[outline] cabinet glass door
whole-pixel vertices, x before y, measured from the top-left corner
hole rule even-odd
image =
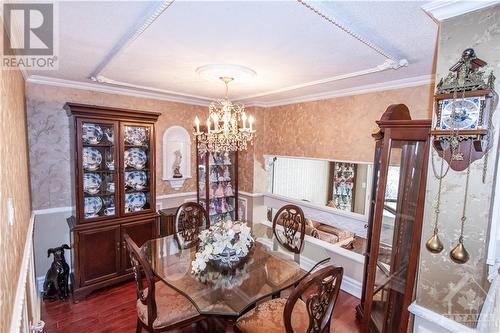
[[[154,200],[151,196],[150,187],[154,180],[154,162],[152,157],[154,156],[152,142],[153,129],[151,125],[147,125],[128,123],[121,123],[121,134],[123,150],[123,171],[120,176],[122,180],[121,184],[124,194],[122,200],[122,210],[124,215],[130,215],[137,214],[154,209],[153,204]]]
[[[210,225],[220,220],[236,220],[236,178],[237,174],[235,168],[235,154],[232,152],[210,153],[201,153],[198,168],[199,176],[200,202],[207,209],[209,217]]]
[[[424,165],[424,149],[425,143],[420,141],[392,141],[389,152],[389,163],[385,185],[385,191],[382,212],[377,212],[381,221],[378,227],[380,233],[378,250],[375,254],[377,258],[375,272],[375,281],[372,300],[371,319],[378,332],[399,332],[400,319],[404,305],[405,293],[408,284],[414,281],[407,281],[408,270],[412,248],[420,188]]]
[[[86,119],[80,119],[78,122],[77,131],[78,149],[77,160],[78,168],[82,170],[79,174],[80,176],[79,183],[83,185],[77,189],[77,197],[79,201],[79,206],[84,208],[79,210],[80,218],[83,221],[94,221],[114,217],[117,213],[115,206],[118,201],[118,196],[115,186],[118,178],[116,161],[117,159],[116,140],[116,135],[118,128],[117,122]]]

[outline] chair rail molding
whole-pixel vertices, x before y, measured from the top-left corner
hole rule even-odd
[[[415,317],[414,323],[413,332],[418,333],[480,333],[476,330],[465,326],[457,322],[439,314],[419,305],[415,302],[413,302],[408,309]]]

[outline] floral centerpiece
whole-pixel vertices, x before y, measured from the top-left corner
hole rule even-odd
[[[198,274],[204,271],[209,264],[221,271],[229,271],[238,267],[247,256],[254,242],[250,229],[245,222],[237,221],[226,221],[220,220],[209,228],[201,232],[199,236],[200,243],[195,258],[192,263],[192,274]]]

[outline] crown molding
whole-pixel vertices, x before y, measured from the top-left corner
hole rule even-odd
[[[391,69],[396,70],[402,67],[406,67],[409,63],[405,60],[398,62],[396,62],[388,58],[384,63],[374,67],[363,70],[358,71],[334,76],[318,80],[303,83],[278,89],[251,95],[239,98],[235,98],[236,101],[242,101],[279,93],[286,92],[312,86],[324,84],[355,77],[363,76],[369,74],[385,71]]]
[[[170,6],[175,0],[164,0],[162,1],[153,3],[148,13],[143,17],[139,19],[136,23],[118,42],[110,51],[92,73],[89,77],[93,80],[96,80],[110,63],[124,50],[144,33]]]
[[[210,100],[170,95],[160,92],[151,92],[138,90],[138,88],[126,88],[101,84],[98,82],[84,82],[41,76],[33,75],[28,77],[26,83],[46,85],[92,91],[104,93],[138,97],[201,106],[205,107],[209,105]],[[424,75],[405,79],[396,80],[344,89],[278,100],[267,102],[250,101],[244,104],[248,107],[261,107],[266,108],[285,105],[307,102],[368,93],[389,90],[425,85],[433,83],[433,75]]]
[[[166,101],[201,106],[208,106],[210,101],[198,98],[190,97],[176,96],[163,93],[144,91],[139,90],[139,88],[127,88],[107,85],[96,82],[85,82],[62,79],[35,75],[31,75],[26,81],[27,83],[38,84],[86,90],[111,94],[115,94]]]
[[[270,102],[251,102],[247,104],[247,106],[262,107],[266,108],[285,105],[293,104],[323,100],[346,96],[365,94],[375,92],[405,88],[432,84],[434,81],[434,75],[423,75],[410,78],[402,79],[367,85],[346,89],[337,90],[321,93],[307,95],[285,99],[277,100]]]
[[[500,0],[490,1],[465,1],[456,0],[452,1],[435,1],[425,4],[421,7],[435,22],[439,23],[442,21],[458,16],[481,9],[498,4],[500,4]]]

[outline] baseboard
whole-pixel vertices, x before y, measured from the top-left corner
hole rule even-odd
[[[40,277],[36,277],[37,291],[38,289],[38,291],[40,295],[43,291],[43,285],[45,280],[45,276],[38,276]]]
[[[34,213],[32,213],[30,219],[27,232],[20,269],[14,302],[9,332],[19,332],[22,327],[28,325],[29,328],[29,322],[33,320],[39,320],[39,318],[26,318],[28,308],[34,305],[27,302],[33,302],[32,298],[29,301],[26,297],[28,293],[32,295],[32,291],[29,285],[30,274],[34,274],[33,267],[33,243]]]

